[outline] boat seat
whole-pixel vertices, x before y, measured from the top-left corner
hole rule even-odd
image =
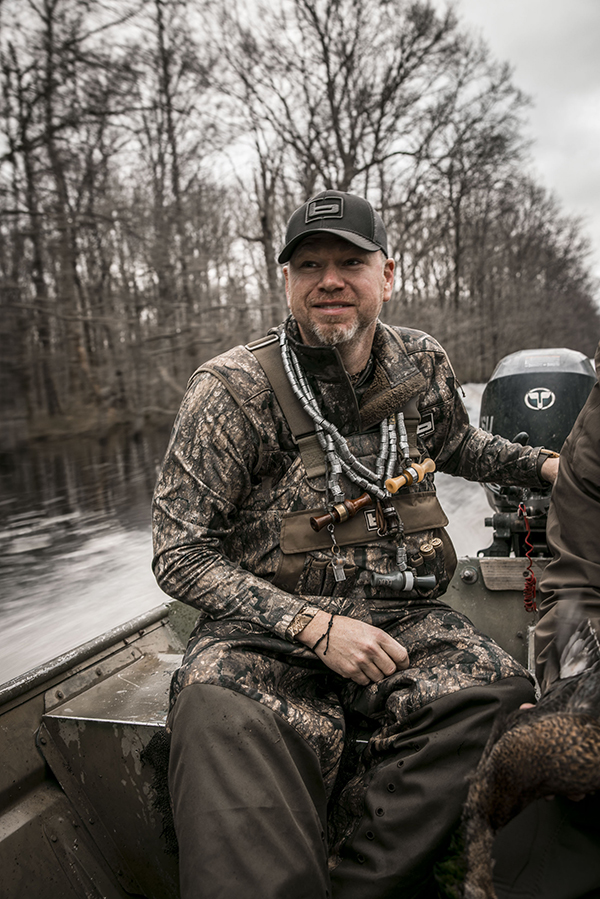
[[[169,746],[165,729],[171,677],[181,661],[182,645],[165,618],[121,645],[48,691],[45,698],[46,709],[38,735],[38,745],[52,771],[125,891],[149,899],[174,899],[178,894],[177,859],[169,835],[170,817],[167,800],[165,809],[167,751],[160,753],[149,751],[158,744]]]

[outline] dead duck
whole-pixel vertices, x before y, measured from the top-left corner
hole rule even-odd
[[[472,779],[463,813],[463,828],[467,873],[463,887],[465,899],[496,899],[492,878],[492,847],[495,834],[530,803],[539,798],[560,795],[575,797],[600,789],[600,645],[590,621],[586,620],[579,625],[563,651],[560,661],[560,676],[533,708],[516,711],[496,725]]]

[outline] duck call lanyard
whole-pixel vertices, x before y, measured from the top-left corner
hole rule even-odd
[[[327,465],[326,486],[327,504],[338,506],[344,503],[345,495],[339,479],[342,474],[378,500],[378,521],[380,532],[395,536],[397,544],[397,564],[403,568],[406,563],[406,551],[400,543],[402,539],[403,526],[391,501],[392,494],[384,485],[385,480],[392,477],[400,452],[404,468],[410,465],[408,438],[402,412],[395,413],[380,423],[380,445],[374,472],[356,458],[336,426],[326,420],[321,413],[314,393],[296,356],[288,342],[286,333],[283,329],[280,336],[280,347],[284,369],[293,392],[315,425],[315,433],[325,456]],[[332,540],[332,566],[336,581],[345,580],[344,565],[340,548],[336,541],[333,519],[327,526]]]

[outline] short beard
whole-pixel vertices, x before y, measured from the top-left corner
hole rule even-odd
[[[350,327],[333,324],[323,327],[313,324],[311,329],[314,337],[318,340],[320,345],[325,346],[336,346],[351,341],[361,329],[361,325],[359,321],[355,321]]]

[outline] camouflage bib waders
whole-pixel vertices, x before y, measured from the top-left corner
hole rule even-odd
[[[421,894],[432,866],[457,821],[466,790],[465,778],[481,752],[495,714],[532,698],[531,682],[521,666],[440,599],[455,561],[430,474],[397,499],[409,553],[437,535],[446,549],[433,564],[438,583],[431,593],[387,596],[369,585],[371,572],[389,573],[395,564],[389,541],[371,528],[372,516],[362,514],[335,529],[344,557],[345,581],[334,580],[331,564],[331,537],[311,530],[307,519],[323,506],[323,476],[310,471],[262,369],[250,350],[238,347],[213,361],[193,378],[176,423],[155,496],[155,571],[164,590],[196,606],[202,613],[172,687],[172,777],[176,824],[182,850],[182,897],[195,896],[194,884],[204,883],[202,896],[368,899]],[[419,450],[444,470],[472,478],[539,485],[538,453],[470,427],[445,352],[422,332],[402,331],[396,341],[379,325],[374,344],[376,367],[372,385],[358,403],[335,350],[297,347],[303,366],[312,378],[324,413],[339,426],[355,455],[371,466],[378,451],[378,421],[419,398]],[[333,613],[355,617],[383,628],[407,648],[411,667],[366,688],[340,678],[307,649],[284,638],[289,623],[307,602]]]

